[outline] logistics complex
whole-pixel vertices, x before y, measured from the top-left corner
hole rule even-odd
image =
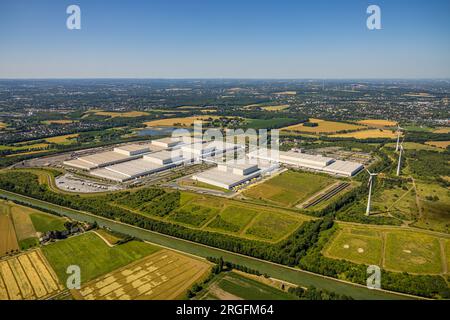
[[[248,157],[251,159],[259,159],[295,167],[307,169],[315,171],[322,172],[345,177],[351,177],[355,175],[364,168],[363,164],[349,161],[338,160],[320,155],[313,155],[304,153],[300,151],[275,151],[268,149],[259,149],[248,153]]]
[[[364,168],[362,164],[354,162],[338,160],[320,155],[305,154],[301,150],[284,152],[261,148],[245,153],[245,146],[219,141],[204,142],[198,139],[191,140],[189,136],[181,138],[166,138],[153,140],[149,143],[137,144],[130,144],[116,147],[111,151],[102,152],[73,159],[63,162],[67,166],[88,171],[93,176],[119,182],[124,182],[179,166],[202,162],[212,163],[216,167],[194,174],[191,178],[195,180],[225,189],[233,189],[263,175],[268,175],[278,169],[280,165],[296,167],[341,176],[352,177]],[[235,160],[231,160],[237,154],[241,155]],[[233,157],[228,157],[231,152]]]
[[[215,141],[203,143],[196,140],[192,142],[184,138],[165,138],[154,140],[150,143],[142,144],[132,144],[116,147],[111,151],[102,152],[62,162],[67,166],[88,171],[91,175],[110,180],[119,182],[123,182],[161,171],[167,170],[180,165],[203,161],[216,162],[216,159],[224,155],[228,152],[233,152],[243,147],[239,145]]]
[[[269,174],[279,168],[278,164],[265,161],[258,161],[256,162],[248,159],[244,159],[244,163],[240,163],[240,161],[232,161],[218,164],[215,168],[193,175],[191,179],[195,180],[229,190],[239,185],[250,182],[252,179],[260,177],[260,176]]]

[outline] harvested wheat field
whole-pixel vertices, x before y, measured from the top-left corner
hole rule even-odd
[[[50,143],[63,144],[71,142],[69,141],[79,136],[79,134],[68,134],[70,135],[65,135],[53,137],[47,138],[45,140]]]
[[[370,130],[366,130],[341,134],[332,135],[332,137],[347,138],[363,139],[376,138],[390,139],[394,139],[398,136],[397,135],[396,133],[390,130],[372,129],[368,129]]]
[[[366,125],[370,127],[389,127],[396,126],[398,122],[394,121],[377,119],[365,119],[367,120],[361,120],[356,122],[359,124]]]
[[[97,115],[109,117],[114,118],[122,117],[123,118],[131,118],[145,116],[150,114],[148,112],[140,111],[119,112],[115,112],[111,111],[112,112],[106,111],[97,111],[93,114]]]
[[[311,118],[309,121],[311,123],[315,123],[318,125],[315,127],[310,127],[306,126],[302,123],[282,128],[281,130],[290,131],[294,131],[311,133],[318,134],[330,134],[342,131],[347,131],[363,129],[366,127],[364,126],[340,122],[331,121]]]
[[[196,282],[206,274],[210,268],[209,263],[168,250],[164,249],[133,263],[114,271],[88,283],[79,290],[72,293],[76,299],[95,300],[169,300],[181,298],[186,291]]]
[[[199,115],[201,116],[196,116],[175,118],[171,118],[156,120],[151,121],[143,123],[148,127],[157,126],[192,126],[196,120],[199,121],[204,121],[210,119],[216,119],[220,117],[216,116],[204,116]]]
[[[32,221],[29,215],[31,213],[35,213],[36,211],[32,209],[20,206],[13,204],[10,208],[16,234],[19,241],[31,238],[36,236],[36,232]]]
[[[427,145],[429,145],[440,148],[445,149],[450,145],[450,141],[429,141],[424,143]]]
[[[63,119],[59,120],[50,120],[42,121],[43,124],[51,125],[52,124],[70,124],[76,122],[75,120],[70,120]]]
[[[437,128],[437,129],[432,132],[434,133],[441,134],[445,134],[450,133],[450,127],[445,127],[443,128]]]
[[[22,254],[6,260],[0,261],[0,300],[19,300],[23,299],[27,300],[42,299],[46,298],[64,289],[58,281],[56,275],[43,256],[40,250],[35,250],[24,254]]]
[[[19,246],[17,240],[15,231],[11,216],[10,208],[5,202],[0,200],[0,257],[19,250]]]

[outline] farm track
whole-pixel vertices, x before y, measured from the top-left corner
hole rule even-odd
[[[261,272],[266,273],[275,278],[302,286],[308,286],[312,285],[320,289],[323,289],[351,296],[355,299],[420,299],[420,297],[399,293],[383,290],[370,290],[365,286],[316,274],[296,268],[289,267],[216,248],[148,230],[87,213],[60,206],[40,200],[3,190],[0,190],[0,195],[9,199],[19,201],[34,206],[53,211],[76,220],[84,221],[92,223],[97,222],[99,226],[104,226],[116,231],[148,241],[167,248],[173,249],[204,258],[209,256],[216,257],[222,257],[227,261],[240,264],[252,268],[257,269]]]

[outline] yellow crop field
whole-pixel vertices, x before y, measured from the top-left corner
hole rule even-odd
[[[450,145],[450,141],[428,141],[424,143],[427,145],[428,145],[440,148],[445,149]]]
[[[365,128],[364,126],[353,124],[338,122],[324,120],[312,118],[308,120],[313,123],[317,123],[319,125],[316,127],[308,127],[303,125],[303,123],[282,128],[281,130],[290,131],[295,131],[312,133],[317,134],[323,133],[328,134],[344,131],[357,130]]]
[[[211,266],[209,263],[168,250],[164,249],[133,263],[105,275],[90,282],[83,286],[80,290],[73,292],[73,296],[77,299],[92,300],[170,300],[181,298],[186,291],[190,287],[207,273]]]
[[[199,116],[184,117],[175,118],[171,118],[156,120],[151,121],[143,123],[148,127],[157,126],[192,126],[195,120],[196,121],[204,121],[210,119],[216,119],[220,117],[216,116],[209,116],[201,115]]]
[[[19,241],[31,238],[36,236],[36,232],[33,224],[29,215],[30,213],[35,212],[34,210],[14,204],[11,204],[10,208],[13,221],[16,234]]]
[[[268,111],[281,111],[286,109],[289,108],[289,105],[274,105],[272,106],[265,106],[261,107],[263,110]]]
[[[13,154],[8,155],[5,157],[14,157],[26,155],[37,154],[46,152],[46,150],[38,150],[34,151],[24,152]]]
[[[356,122],[359,124],[366,125],[372,127],[389,127],[396,126],[398,123],[395,121],[386,120],[374,119],[367,119],[365,120],[361,120]]]
[[[0,145],[0,150],[9,150],[13,151],[30,150],[44,149],[48,147],[48,144],[46,143],[39,143],[31,144],[21,143],[17,143],[15,144],[10,146],[8,145]]]
[[[64,144],[72,142],[70,140],[75,138],[79,136],[79,134],[69,134],[67,135],[57,136],[49,138],[44,139],[49,143]]]
[[[372,129],[368,129],[370,130],[366,130],[348,133],[332,135],[332,137],[351,138],[359,139],[380,138],[393,139],[397,138],[397,134],[394,132],[390,130]]]
[[[96,111],[94,114],[96,115],[105,116],[113,118],[121,117],[126,118],[130,118],[144,116],[149,115],[149,113],[147,112],[139,111],[119,112],[100,111]]]
[[[439,128],[433,131],[433,133],[442,134],[450,133],[450,127],[445,127],[447,128]]]
[[[274,95],[295,95],[298,93],[295,91],[285,91],[281,92],[275,92]]]
[[[75,122],[74,120],[70,120],[63,119],[59,120],[48,120],[41,122],[44,124],[50,125],[51,124],[70,124]]]
[[[179,106],[175,108],[180,109],[189,109],[187,110],[192,109],[199,109],[202,107],[196,106]]]
[[[20,249],[19,248],[11,216],[10,208],[4,200],[0,200],[0,256],[5,255]]]
[[[2,122],[0,122],[0,130],[6,128],[6,124]]]
[[[35,250],[0,262],[0,300],[43,299],[64,289],[58,281],[56,275],[47,262],[40,250]]]

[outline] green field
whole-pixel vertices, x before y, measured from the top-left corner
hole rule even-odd
[[[386,247],[385,264],[386,268],[397,271],[426,274],[436,274],[441,273],[442,269],[440,247],[438,238],[422,234],[410,232],[391,232],[387,234],[386,243]]]
[[[188,204],[177,210],[169,216],[169,220],[186,224],[197,227],[200,227],[215,215],[220,212],[215,208],[195,204]]]
[[[32,213],[31,212],[30,217],[33,223],[34,227],[37,232],[41,232],[44,233],[48,231],[61,231],[65,230],[65,228],[64,224],[67,220],[67,219],[60,217],[55,216],[48,214],[42,213]]]
[[[450,238],[431,235],[422,232],[390,227],[369,227],[359,226],[339,225],[339,229],[333,237],[331,242],[324,248],[323,253],[325,256],[336,259],[343,259],[357,263],[369,265],[372,264],[379,265],[388,270],[398,272],[407,272],[415,274],[439,274],[444,271],[443,264],[448,262],[450,255],[450,251],[441,252],[439,241],[449,242]],[[447,261],[442,261],[442,257],[446,255]]]
[[[284,216],[276,216],[269,212],[262,212],[255,220],[253,224],[248,228],[245,234],[254,236],[261,239],[268,239],[276,241],[288,235],[293,232],[296,228],[300,226],[299,222],[294,217]]]
[[[371,209],[372,213],[389,213],[401,219],[410,220],[415,220],[417,217],[419,212],[416,204],[415,193],[412,184],[405,184],[405,187],[394,187],[387,189],[378,190],[373,196],[372,201],[372,207]]]
[[[433,146],[427,145],[421,143],[411,142],[405,142],[404,141],[403,146],[406,151],[415,150],[421,150],[434,151],[441,152],[445,151],[441,148],[438,148]],[[385,146],[391,149],[395,149],[396,147],[396,143],[389,143],[385,145]]]
[[[250,279],[234,272],[230,272],[219,275],[209,286],[206,291],[198,298],[202,300],[227,300],[231,299],[256,300],[296,300],[297,298],[293,295],[252,279]]]
[[[341,232],[336,236],[331,245],[327,248],[326,255],[333,258],[341,258],[345,257],[346,260],[361,264],[370,264],[379,265],[381,261],[382,247],[382,239],[379,237],[375,237],[366,235]]]
[[[422,214],[419,220],[413,225],[426,229],[430,229],[443,232],[450,233],[450,191],[447,189],[435,183],[416,182],[420,199],[420,203]]]
[[[318,192],[337,181],[337,180],[330,177],[305,172],[287,171],[269,180],[255,186],[249,188],[248,190],[244,191],[244,195],[255,200],[263,201],[286,207],[292,207],[306,200]]]
[[[81,282],[84,283],[95,278],[142,258],[159,250],[159,248],[143,242],[132,241],[110,248],[96,235],[90,232],[82,235],[69,238],[43,247],[42,249],[47,259],[55,271],[62,283],[66,283],[67,275],[66,271],[68,266],[73,265],[79,265],[81,272]]]
[[[292,119],[288,118],[274,118],[272,119],[246,119],[246,126],[247,128],[251,128],[256,130],[261,129],[275,128],[279,128],[283,127],[292,123]]]
[[[217,229],[226,231],[237,232],[241,231],[245,226],[249,224],[254,217],[258,215],[259,212],[254,210],[241,207],[233,206],[229,206],[222,211],[212,222],[208,224],[208,228]]]
[[[303,222],[310,219],[308,216],[276,208],[270,209],[260,205],[218,197],[181,192],[181,207],[176,210],[163,219],[171,222],[182,224],[189,227],[203,229],[252,239],[275,242],[280,240],[296,230]]]

